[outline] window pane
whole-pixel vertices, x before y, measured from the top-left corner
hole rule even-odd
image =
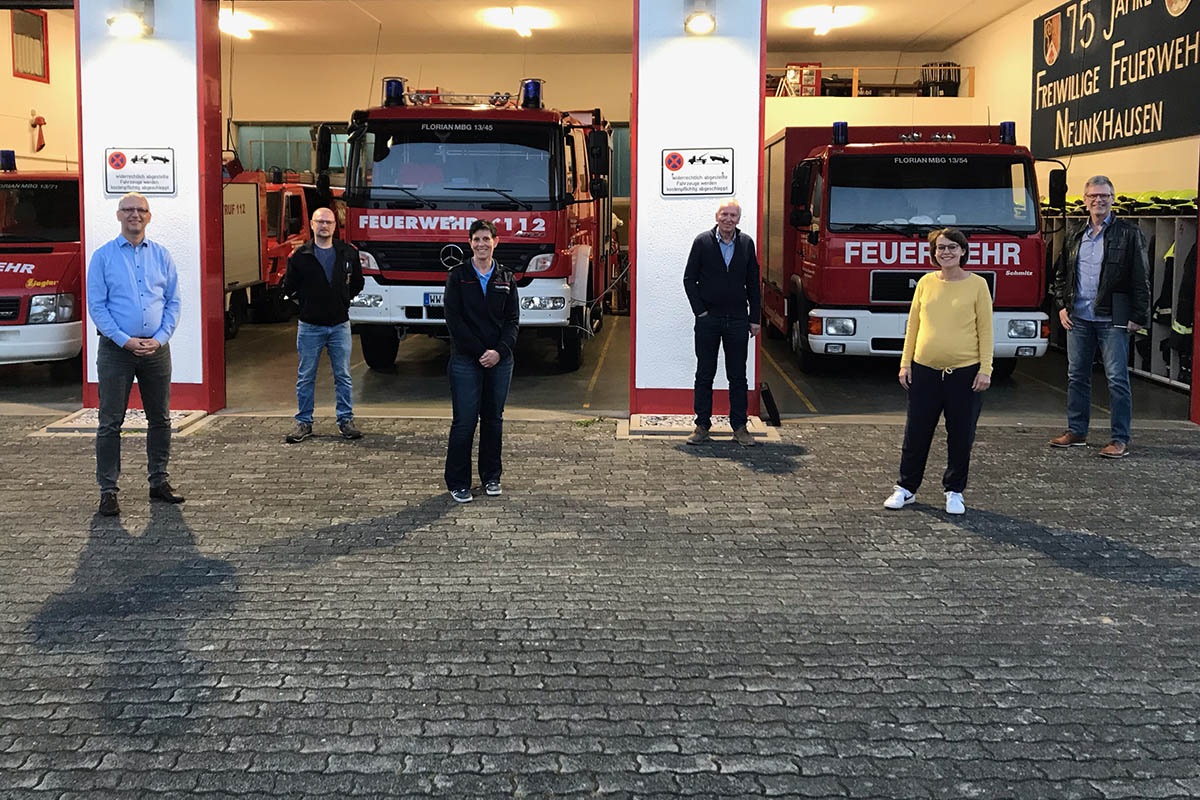
[[[611,193],[613,197],[630,197],[631,167],[630,138],[630,129],[627,123],[614,123],[612,127],[612,173],[611,177],[612,187]]]
[[[12,15],[12,34],[14,69],[15,74],[46,78],[45,60],[44,17],[25,11],[13,10]]]

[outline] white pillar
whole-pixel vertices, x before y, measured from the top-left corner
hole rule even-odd
[[[692,240],[699,233],[715,226],[715,211],[722,200],[735,196],[743,208],[740,229],[758,240],[761,169],[765,51],[765,0],[715,0],[716,31],[706,36],[689,35],[684,29],[686,3],[681,0],[640,0],[635,4],[633,133],[633,240],[635,273],[633,286],[630,413],[690,413],[695,367],[692,313],[683,289],[682,275]],[[664,179],[670,192],[683,189],[663,172],[683,173],[664,169],[664,159],[670,152],[698,150],[687,157],[717,150],[732,150],[732,192],[708,196],[664,194]],[[751,389],[750,414],[758,414],[758,340],[752,339],[747,375]],[[727,414],[728,398],[722,354],[715,383],[714,412]]]
[[[115,211],[120,197],[136,182],[134,155],[153,155],[170,159],[174,185],[155,184],[163,193],[146,192],[152,214],[146,237],[167,247],[180,273],[181,317],[172,339],[172,408],[214,410],[224,407],[224,378],[222,252],[220,192],[220,91],[216,0],[158,0],[154,4],[153,33],[143,38],[122,39],[112,36],[107,21],[123,4],[106,0],[78,0],[75,10],[78,29],[80,149],[82,213],[81,247],[84,263],[90,266],[93,252],[120,233]],[[95,361],[99,335],[88,320],[86,331],[84,405],[94,407],[97,400]],[[122,169],[106,168],[110,156]]]

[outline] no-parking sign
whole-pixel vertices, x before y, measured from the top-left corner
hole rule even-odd
[[[113,147],[105,149],[105,192],[111,194],[124,194],[130,192],[139,192],[143,194],[169,195],[175,193],[175,160],[173,148],[122,148]]]
[[[734,191],[734,148],[685,149],[679,148],[662,150],[662,195],[670,196],[732,195]]]

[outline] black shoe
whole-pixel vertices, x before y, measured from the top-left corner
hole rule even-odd
[[[116,492],[104,492],[101,496],[98,511],[99,514],[105,516],[116,516],[120,514],[120,509]]]
[[[174,490],[169,483],[164,483],[157,486],[151,487],[149,491],[149,496],[151,500],[159,500],[174,504],[182,503],[186,500],[183,496],[176,494]]]
[[[342,437],[349,440],[354,440],[362,438],[362,433],[354,424],[353,420],[349,419],[339,424],[339,429]]]
[[[296,422],[292,431],[285,436],[285,443],[298,443],[312,436],[312,423]]]

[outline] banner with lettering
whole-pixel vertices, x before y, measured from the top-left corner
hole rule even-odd
[[[1200,0],[1074,0],[1034,20],[1031,150],[1039,158],[1098,151],[1200,134]]]

